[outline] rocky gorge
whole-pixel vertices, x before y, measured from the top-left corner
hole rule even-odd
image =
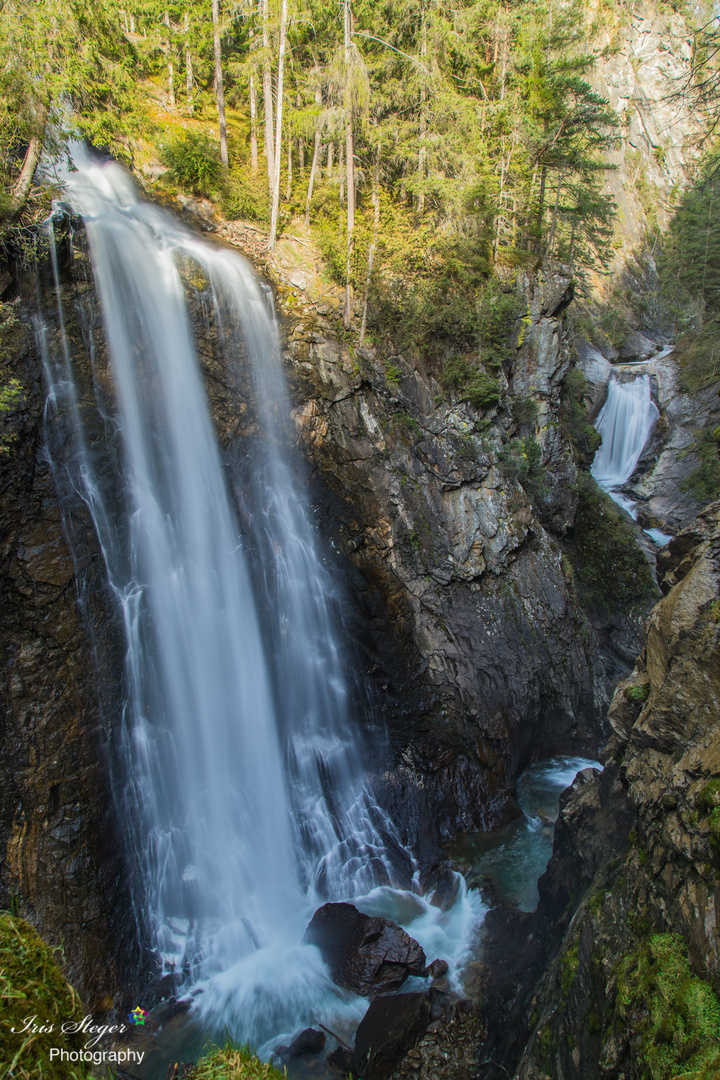
[[[366,728],[373,751],[373,789],[420,866],[423,889],[442,903],[448,880],[445,843],[466,832],[493,830],[519,816],[515,781],[527,765],[558,754],[606,755],[602,774],[581,773],[563,804],[538,912],[528,917],[498,905],[486,920],[480,1010],[452,1008],[439,1026],[429,1007],[398,1075],[411,1076],[610,1076],[642,1077],[668,1046],[688,1071],[711,1067],[717,986],[715,896],[717,663],[717,505],[704,511],[681,486],[691,467],[692,431],[717,419],[715,387],[694,395],[679,391],[671,355],[657,361],[651,371],[661,419],[632,489],[649,521],[676,535],[657,560],[657,584],[627,520],[587,486],[589,425],[624,357],[575,342],[571,322],[574,286],[569,268],[553,261],[502,279],[503,295],[512,301],[495,395],[483,406],[461,401],[442,380],[443,354],[396,350],[391,339],[363,341],[340,325],[340,292],[321,278],[321,255],[307,239],[286,238],[270,258],[256,231],[183,199],[185,220],[250,257],[275,295],[299,454],[325,558],[339,584],[344,644],[355,700],[352,722]],[[57,322],[30,325],[36,285],[15,267],[4,288],[0,332],[3,367],[23,386],[23,397],[5,421],[13,452],[1,455],[4,682],[1,905],[25,914],[52,943],[64,942],[66,972],[93,1013],[127,1012],[140,986],[155,1000],[173,992],[148,963],[149,949],[136,941],[127,864],[110,790],[112,728],[123,708],[124,652],[121,628],[89,508],[76,490],[43,384],[42,344],[62,348]],[[67,214],[54,222],[59,294],[73,357],[82,374],[81,406],[99,446],[114,395],[82,228]],[[244,356],[238,368],[223,361],[206,278],[191,264],[182,270],[228,488],[238,496],[258,410]],[[40,268],[41,307],[48,317],[58,301],[49,259]],[[601,581],[593,562],[600,547],[618,561]],[[648,972],[661,971],[662,1016]]]

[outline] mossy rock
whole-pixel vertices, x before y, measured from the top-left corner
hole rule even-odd
[[[698,810],[709,812],[720,806],[720,779],[714,778],[705,785],[696,797],[695,804]]]
[[[4,913],[0,917],[0,999],[3,1031],[0,1041],[0,1076],[21,1080],[83,1080],[90,1075],[84,1063],[71,1063],[49,1058],[52,1047],[72,1052],[84,1049],[85,1036],[62,1034],[62,1024],[83,1019],[84,1011],[78,995],[64,977],[57,961],[57,951],[49,947],[27,921]],[[34,1017],[36,1027],[41,1025],[50,1030],[35,1033],[27,1028],[27,1021]]]
[[[588,473],[579,472],[578,477],[579,500],[574,529],[576,575],[582,598],[591,605],[598,605],[608,611],[635,612],[643,611],[653,597],[659,594],[650,566],[638,544],[634,528],[627,518]]]
[[[638,1074],[643,1080],[672,1080],[677,1077],[696,1080],[705,1075],[720,1054],[720,1002],[709,983],[692,975],[686,945],[681,936],[674,934],[655,934],[620,962],[617,973],[617,993],[615,1008],[623,1027],[630,1025],[641,1038]],[[718,1075],[711,1071],[706,1075]]]
[[[190,1074],[190,1080],[287,1080],[286,1070],[281,1071],[269,1064],[262,1062],[248,1046],[238,1047],[229,1042],[225,1047],[214,1049],[199,1061]]]

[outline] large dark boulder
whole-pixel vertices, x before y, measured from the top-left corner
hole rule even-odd
[[[427,994],[420,992],[376,997],[371,1003],[357,1030],[352,1063],[353,1074],[366,1080],[383,1080],[395,1070],[406,1054],[424,1035],[431,1018],[431,1003]]]
[[[399,988],[409,975],[425,975],[426,957],[420,945],[397,925],[382,917],[364,915],[349,903],[327,903],[316,911],[306,931],[304,941],[317,946],[329,968],[333,979],[339,985],[364,996]]]

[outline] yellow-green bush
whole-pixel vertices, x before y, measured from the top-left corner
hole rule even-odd
[[[214,1049],[195,1066],[191,1074],[192,1080],[287,1080],[285,1069],[281,1072],[271,1065],[263,1062],[247,1047],[237,1047],[230,1043],[223,1048]]]

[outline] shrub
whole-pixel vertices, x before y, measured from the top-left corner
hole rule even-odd
[[[244,166],[232,170],[229,177],[222,202],[223,212],[227,218],[233,220],[242,219],[270,223],[270,203],[268,185],[266,175],[260,172],[254,175],[249,167]]]
[[[537,417],[539,407],[537,402],[532,398],[515,398],[512,402],[510,411],[514,422],[519,425],[528,425],[533,424]]]
[[[602,441],[600,434],[589,421],[585,399],[587,392],[587,383],[583,373],[576,368],[572,368],[568,372],[563,383],[560,415],[561,421],[569,437],[581,468],[588,469]]]
[[[169,167],[168,177],[177,184],[197,195],[208,197],[218,194],[223,188],[223,169],[218,146],[207,134],[188,131],[181,136],[166,144],[161,151],[161,160]]]
[[[624,697],[628,700],[634,703],[644,703],[648,698],[650,694],[650,682],[631,686],[624,689]]]
[[[586,603],[599,605],[609,611],[639,611],[658,591],[650,566],[637,542],[635,531],[621,511],[588,473],[580,472],[578,476],[579,500],[573,533],[576,573],[579,589]]]

